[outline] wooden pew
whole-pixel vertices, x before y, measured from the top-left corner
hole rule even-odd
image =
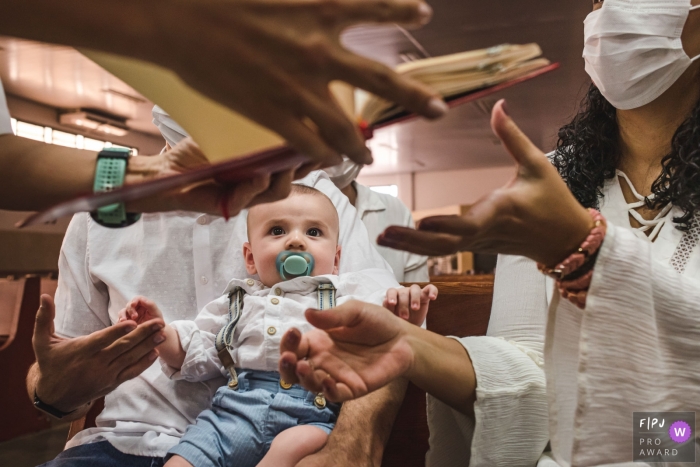
[[[492,276],[488,276],[486,282],[455,282],[435,283],[439,290],[438,299],[431,305],[426,324],[428,329],[439,334],[463,337],[485,335],[490,315],[493,290]],[[427,423],[425,392],[410,383],[407,393],[396,420],[386,448],[382,467],[424,467],[429,435]],[[68,440],[83,429],[95,426],[95,418],[103,408],[103,400],[99,400],[91,409],[86,418],[72,422]]]
[[[426,321],[427,329],[442,335],[463,337],[485,335],[490,315],[493,291],[492,275],[489,282],[453,282],[433,283],[440,289],[438,298],[431,306]],[[406,395],[397,417],[385,451],[382,463],[382,467],[423,467],[425,463],[425,456],[428,450],[428,433],[425,392],[410,383]]]
[[[0,424],[0,441],[8,440],[21,435],[42,430],[50,426],[46,417],[34,408],[27,395],[25,382],[28,369],[35,361],[32,343],[32,339],[35,317],[39,304],[41,285],[41,279],[35,275],[24,278],[15,280],[5,279],[0,280],[0,312],[5,318],[12,314],[12,322],[9,334],[0,348],[0,374],[3,378],[3,382],[0,386],[0,412],[3,420],[13,422]]]

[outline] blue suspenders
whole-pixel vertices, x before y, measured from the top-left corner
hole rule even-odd
[[[216,335],[215,344],[218,355],[221,362],[231,376],[231,380],[228,385],[232,389],[237,389],[238,385],[238,380],[235,368],[235,363],[231,355],[233,348],[233,340],[236,327],[241,317],[243,305],[243,299],[246,292],[240,287],[236,287],[229,293],[228,322]],[[333,285],[328,283],[318,285],[317,293],[319,310],[324,310],[332,308],[336,306],[335,294],[336,290]]]

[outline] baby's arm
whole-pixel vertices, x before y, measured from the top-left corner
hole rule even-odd
[[[438,298],[438,290],[434,285],[429,284],[422,289],[414,283],[411,287],[405,287],[400,289],[392,288],[388,290],[384,301],[383,306],[388,309],[401,318],[406,320],[415,325],[421,326],[425,320],[429,309],[430,302]]]
[[[139,324],[154,318],[163,318],[162,313],[154,302],[145,297],[137,296],[130,301],[119,313],[119,321],[132,320]],[[167,323],[162,331],[165,337],[162,343],[157,346],[157,350],[161,359],[167,363],[171,367],[179,369],[182,365],[185,357],[185,353],[181,346],[179,336],[176,329]]]

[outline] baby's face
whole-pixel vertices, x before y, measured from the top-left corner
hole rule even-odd
[[[249,274],[258,274],[262,283],[269,287],[283,280],[276,266],[276,258],[281,251],[308,252],[314,257],[314,268],[311,275],[338,274],[340,251],[338,244],[339,223],[336,209],[327,197],[319,194],[293,194],[289,197],[280,201],[256,206],[249,211],[248,220],[249,241],[244,246],[243,252],[246,262],[246,267]]]

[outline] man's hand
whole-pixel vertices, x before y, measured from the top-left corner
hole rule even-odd
[[[420,326],[425,321],[429,308],[430,302],[436,300],[438,295],[438,289],[432,284],[428,284],[422,290],[418,285],[414,284],[409,287],[405,287],[398,289],[393,288],[388,290],[384,301],[383,306],[399,317],[408,321],[412,324]]]
[[[406,327],[410,325],[382,307],[358,301],[350,301],[334,309],[322,311],[316,310],[307,310],[306,317],[311,324],[318,328],[302,335],[297,329],[291,328],[282,338],[281,345],[280,372],[285,380],[292,383],[298,382],[308,390],[323,393],[328,400],[340,402],[360,397],[381,387],[407,372],[413,363],[413,352],[407,340]]]
[[[288,196],[292,181],[307,174],[296,170],[288,170],[271,176],[265,175],[231,185],[225,185],[212,181],[200,183],[173,191],[159,193],[150,197],[127,203],[127,209],[133,212],[156,212],[178,210],[204,213],[219,216],[235,216],[243,209],[262,203],[273,202]],[[130,159],[125,184],[132,184],[166,176],[182,173],[210,164],[196,143],[190,137],[186,137],[172,148],[168,147],[162,154],[151,156],[137,156]]]
[[[432,16],[431,7],[419,0],[238,0],[234,2],[158,2],[146,7],[156,25],[155,44],[161,46],[148,58],[174,70],[192,87],[278,133],[300,151],[309,155],[318,163],[327,166],[339,163],[341,153],[360,163],[370,163],[372,158],[356,125],[347,116],[329,90],[329,83],[338,79],[385,98],[421,115],[432,118],[442,116],[448,109],[437,94],[424,85],[400,76],[385,66],[350,52],[341,45],[340,34],[346,28],[362,23],[398,23],[415,26],[426,24]]]
[[[38,371],[36,382],[28,381],[28,389],[32,398],[34,390],[42,401],[64,412],[73,411],[90,402],[109,393],[123,382],[137,376],[150,366],[158,355],[156,347],[164,337],[161,331],[164,325],[162,319],[154,319],[137,326],[133,321],[124,321],[86,336],[69,339],[57,336],[54,327],[55,308],[52,298],[42,294],[40,307],[37,314],[33,340],[34,349],[37,360]]]

